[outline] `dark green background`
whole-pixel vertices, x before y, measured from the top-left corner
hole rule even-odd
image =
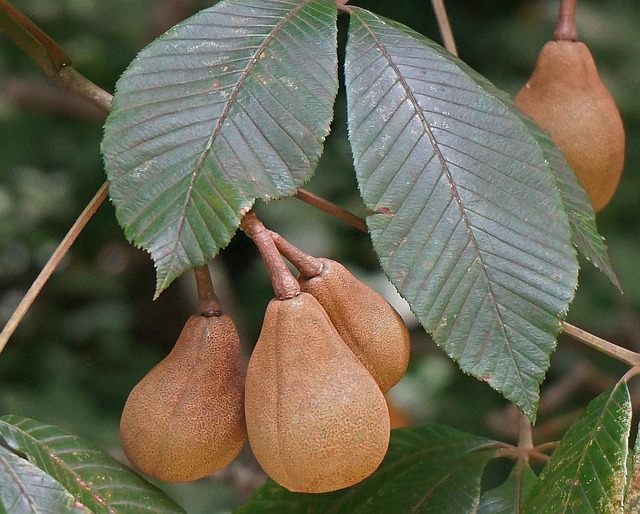
[[[105,203],[90,222],[0,357],[0,412],[30,416],[68,428],[121,458],[117,430],[119,413],[131,388],[170,348],[195,304],[192,277],[187,273],[153,303],[155,279],[152,262],[144,252],[129,246],[115,220],[112,207]],[[104,179],[99,152],[102,114],[51,84],[16,46],[0,33],[0,324],[4,325],[11,312],[61,238]],[[619,105],[627,131],[627,152],[624,176],[613,202],[598,215],[598,225],[607,242],[625,294],[621,294],[587,263],[583,263],[580,287],[568,319],[576,325],[639,352],[640,348],[640,289],[637,197],[640,192],[640,101],[640,4],[631,0],[579,1],[579,37],[590,46],[602,76]],[[25,11],[69,53],[79,71],[108,91],[138,51],[169,26],[210,3],[187,0],[57,0],[16,0],[14,4]],[[456,0],[447,3],[461,58],[507,92],[515,94],[531,72],[539,48],[552,36],[557,1]],[[472,432],[513,442],[513,412],[496,392],[459,372],[419,328],[414,326],[412,364],[407,377],[393,392],[395,401],[416,424],[426,420],[439,421]],[[543,391],[543,402],[535,434],[537,443],[558,438],[583,405],[617,378],[624,368],[613,361],[562,337]],[[336,258],[380,288],[383,281],[367,237],[294,199],[257,205],[264,221],[310,253]],[[248,239],[240,233],[214,263],[214,283],[237,322],[247,356],[259,332],[263,310],[272,293],[266,272]],[[246,448],[240,459],[214,480],[168,488],[191,513],[225,512],[245,498],[260,476]],[[319,170],[307,188],[361,214],[346,134],[343,98],[339,98],[332,131]],[[438,41],[437,29],[428,0],[360,0],[354,3],[404,23]]]

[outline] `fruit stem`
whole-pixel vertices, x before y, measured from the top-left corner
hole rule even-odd
[[[272,285],[276,298],[283,300],[293,298],[300,294],[300,285],[287,266],[277,248],[269,230],[261,222],[252,210],[243,217],[240,227],[253,241],[257,247],[270,274]]]
[[[312,278],[318,276],[322,271],[323,267],[322,260],[307,254],[289,242],[276,232],[270,231],[269,232],[279,252],[297,268],[300,272],[302,277],[306,279]]]
[[[557,22],[554,33],[554,39],[557,41],[577,41],[578,38],[575,20],[576,8],[576,0],[561,0]]]
[[[207,265],[197,267],[193,269],[196,283],[198,302],[198,312],[204,317],[222,316],[222,310],[220,302],[215,293],[209,269]]]

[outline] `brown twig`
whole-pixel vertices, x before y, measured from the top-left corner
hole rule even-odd
[[[346,210],[304,189],[301,188],[296,191],[295,197],[308,204],[347,223],[361,231],[367,233],[368,231],[365,221],[361,218]]]
[[[640,354],[614,344],[608,341],[598,337],[564,321],[563,328],[565,333],[578,341],[622,362],[631,366],[636,366],[640,365]]]
[[[444,47],[453,55],[458,56],[458,53],[453,34],[444,3],[444,0],[432,0],[432,5],[443,42]]]
[[[81,214],[51,256],[13,313],[0,334],[0,352],[3,350],[7,342],[34,301],[62,259],[66,254],[71,246],[98,208],[107,197],[108,183],[105,182],[87,205]]]

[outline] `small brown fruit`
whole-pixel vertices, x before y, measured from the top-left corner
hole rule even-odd
[[[186,482],[207,476],[229,464],[239,453],[246,438],[243,403],[244,375],[241,367],[239,338],[234,323],[227,314],[216,316],[193,315],[187,321],[171,353],[151,370],[135,387],[129,395],[121,417],[120,432],[124,452],[131,462],[143,472],[166,482]]]
[[[247,371],[245,408],[249,440],[256,458],[270,477],[291,491],[313,493],[327,492],[347,487],[359,482],[375,471],[385,455],[389,443],[390,421],[384,397],[373,378],[342,340],[319,303],[309,294],[302,293],[291,299],[271,301],[267,308],[261,333],[251,357]]]
[[[613,99],[601,80],[590,52],[584,43],[566,40],[549,41],[541,51],[532,76],[514,99],[514,103],[548,132],[574,170],[590,198],[595,211],[602,209],[609,201],[616,190],[623,168],[625,145],[625,132],[619,112]]]
[[[322,269],[319,275],[309,278],[299,278],[301,290],[314,296],[326,311],[332,323],[344,341],[373,376],[384,394],[400,380],[407,370],[410,354],[410,335],[405,323],[395,309],[378,293],[359,280],[338,262],[328,259],[319,259],[322,263]]]

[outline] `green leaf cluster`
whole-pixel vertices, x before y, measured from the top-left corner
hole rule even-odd
[[[358,485],[332,493],[318,494],[292,493],[271,481],[259,489],[251,500],[235,510],[236,514],[318,514],[377,513],[384,514],[435,513],[528,514],[637,512],[639,447],[637,443],[629,466],[628,447],[631,425],[631,402],[626,382],[621,382],[593,400],[582,415],[567,432],[538,478],[525,461],[519,459],[502,485],[490,490],[482,490],[482,477],[488,462],[504,455],[505,444],[434,423],[419,427],[393,430],[388,454],[377,471]],[[0,421],[0,511],[17,514],[43,512],[176,513],[184,511],[157,488],[85,441],[56,427],[18,416],[3,416]]]
[[[350,19],[344,62],[348,128],[356,175],[375,252],[385,273],[439,346],[467,373],[485,381],[534,420],[539,388],[549,366],[549,359],[577,286],[578,266],[576,248],[615,281],[587,196],[563,157],[544,132],[514,107],[507,95],[439,46],[402,25],[357,7],[341,6]],[[333,0],[225,0],[174,27],[140,53],[118,82],[102,146],[112,201],[128,239],[151,252],[157,268],[157,295],[185,270],[205,264],[227,245],[256,199],[269,200],[290,196],[314,174],[330,126],[338,86],[337,7]]]

